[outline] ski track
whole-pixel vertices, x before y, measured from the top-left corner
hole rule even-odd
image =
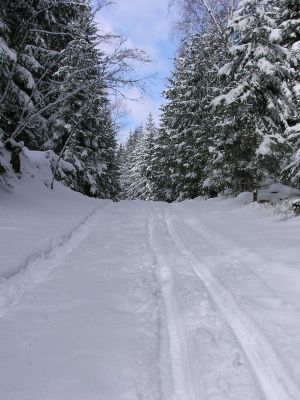
[[[147,223],[150,251],[154,259],[154,267],[157,284],[159,308],[159,348],[160,394],[161,400],[201,400],[205,395],[195,380],[195,373],[199,373],[197,366],[196,352],[186,330],[177,297],[176,286],[177,282],[173,263],[177,254],[183,261],[183,265],[189,265],[195,275],[196,285],[200,284],[209,294],[210,300],[217,308],[219,313],[234,336],[233,340],[244,353],[249,365],[249,372],[255,376],[258,385],[266,400],[300,400],[299,389],[288,369],[277,353],[270,341],[248,314],[244,311],[228,288],[221,283],[205,262],[205,258],[210,258],[219,265],[228,264],[228,257],[213,244],[210,237],[194,229],[182,219],[156,207],[147,210],[150,214]],[[54,243],[47,252],[34,255],[25,264],[20,272],[9,278],[0,280],[0,317],[17,305],[22,297],[40,284],[47,281],[52,271],[61,266],[66,259],[89,235],[99,223],[103,210],[110,202],[98,207],[58,243]],[[189,244],[189,235],[183,235],[177,227],[177,223],[189,232],[193,240]],[[193,241],[197,244],[197,248],[203,250],[203,260],[192,247]]]
[[[110,202],[96,208],[82,221],[58,243],[53,243],[48,251],[31,256],[20,271],[16,274],[8,278],[3,278],[0,282],[0,318],[4,316],[6,312],[15,306],[26,293],[34,289],[37,285],[46,281],[52,271],[60,266],[67,257],[89,234],[97,225],[103,208],[107,206]]]
[[[158,211],[156,214],[158,218],[152,214],[148,221],[149,239],[149,243],[156,262],[156,274],[158,283],[160,287],[160,301],[161,315],[160,338],[160,363],[161,385],[161,396],[163,400],[201,400],[195,393],[192,378],[192,369],[190,363],[190,356],[182,322],[176,306],[176,302],[173,284],[172,267],[169,262],[167,257],[161,250],[162,243],[156,232],[155,226],[155,222],[165,221]],[[165,377],[169,377],[166,381]]]
[[[226,238],[220,234],[213,231],[206,225],[201,222],[201,224],[197,223],[197,227],[195,227],[186,221],[184,221],[184,224],[197,234],[204,238],[215,249],[215,253],[220,257],[226,258],[226,264],[230,264],[238,262],[243,258],[243,268],[245,268],[263,283],[267,291],[271,293],[276,298],[282,298],[282,296],[268,284],[267,280],[253,268],[253,265],[262,265],[272,267],[272,263],[250,250],[241,248],[234,240]],[[294,308],[295,311],[300,312],[299,305],[284,298],[284,301]]]
[[[268,400],[300,400],[300,394],[299,389],[290,374],[284,363],[281,361],[272,345],[264,334],[255,323],[239,306],[235,298],[219,281],[210,271],[208,267],[197,258],[177,232],[174,226],[173,220],[177,220],[193,232],[193,236],[197,235],[197,240],[206,242],[206,248],[211,248],[218,262],[225,264],[227,261],[222,258],[207,239],[191,228],[182,220],[176,217],[167,216],[166,223],[168,231],[176,246],[183,256],[189,259],[195,273],[205,285],[215,303],[231,328],[242,348],[252,368],[254,374],[263,392]]]

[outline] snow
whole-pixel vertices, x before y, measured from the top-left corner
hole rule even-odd
[[[271,202],[275,204],[280,204],[282,201],[287,200],[292,200],[295,198],[299,198],[300,194],[300,190],[293,188],[289,186],[277,183],[274,183],[270,185],[265,187],[264,187],[258,191],[259,196],[259,200],[266,200]]]
[[[229,105],[233,103],[239,99],[240,98],[245,97],[245,99],[247,95],[247,91],[245,94],[245,90],[247,89],[247,84],[243,83],[241,84],[235,88],[230,90],[227,94],[216,97],[211,103],[212,107],[216,107],[224,103],[227,105]]]
[[[293,53],[298,57],[300,57],[300,41],[298,41],[294,43],[291,49],[292,53]]]
[[[228,63],[226,64],[222,67],[219,69],[218,74],[221,76],[226,75],[224,76],[228,76],[231,72],[233,67],[233,63]]]
[[[300,399],[300,272],[299,263],[300,217],[285,219],[274,211],[274,207],[250,203],[252,194],[244,193],[235,198],[198,199],[172,204],[155,202],[123,201],[116,203],[87,198],[56,183],[54,192],[44,185],[44,175],[37,172],[34,179],[27,175],[14,182],[14,189],[0,189],[0,260],[2,279],[0,283],[0,377],[1,397],[6,400],[293,400]],[[259,200],[269,196],[272,201],[299,196],[300,192],[281,184],[273,184],[258,192]],[[43,155],[35,154],[38,166]]]
[[[257,61],[257,65],[259,69],[263,72],[268,75],[274,75],[275,71],[275,69],[274,65],[270,63],[265,57],[261,58]]]
[[[35,81],[32,75],[27,69],[22,66],[18,64],[17,63],[16,70],[21,80],[26,86],[26,88],[30,89],[34,89],[35,87]]]
[[[281,29],[272,29],[270,33],[269,38],[272,43],[277,43],[281,41],[282,39],[282,33]]]
[[[0,55],[8,57],[10,60],[16,62],[17,58],[17,56],[14,50],[10,49],[7,44],[3,38],[0,38]]]
[[[258,148],[256,151],[256,154],[259,155],[267,155],[269,154],[271,150],[271,146],[273,143],[273,139],[269,136],[264,136],[263,139]]]
[[[21,156],[21,160],[23,172],[21,179],[11,179],[10,184],[15,188],[9,188],[0,185],[0,241],[1,245],[0,260],[0,278],[12,275],[20,271],[28,260],[35,255],[48,251],[67,234],[98,205],[95,201],[72,191],[58,182],[54,185],[54,191],[48,190],[53,176],[50,167],[51,160],[50,155],[54,152],[38,152],[30,151],[25,148]],[[71,168],[71,164],[62,161],[62,166],[66,169]],[[8,153],[2,158],[7,161]]]
[[[295,95],[300,97],[300,83],[298,84],[296,84],[293,89],[295,93]]]

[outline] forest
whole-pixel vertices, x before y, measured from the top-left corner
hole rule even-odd
[[[0,0],[0,400],[300,400],[300,395],[300,84],[300,0]]]
[[[128,47],[122,36],[101,32],[95,17],[110,2],[103,1],[96,4],[88,0],[4,0],[1,5],[0,41],[0,180],[9,186],[13,178],[23,173],[19,155],[25,149],[44,152],[50,161],[54,177],[73,189],[89,196],[100,198],[156,200],[171,202],[203,196],[214,197],[224,193],[237,194],[246,191],[256,191],[268,184],[279,182],[300,189],[300,4],[298,0],[175,0],[169,5],[178,9],[178,19],[174,31],[179,43],[173,69],[163,94],[166,101],[162,106],[159,124],[155,123],[151,113],[145,126],[140,126],[131,132],[126,143],[118,144],[117,107],[113,100],[114,94],[129,86],[142,88],[145,83],[137,72],[137,62],[149,62],[149,58],[143,50]]]

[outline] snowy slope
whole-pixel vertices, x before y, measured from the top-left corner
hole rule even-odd
[[[68,233],[100,203],[76,193],[67,188],[58,182],[55,183],[54,191],[49,190],[52,175],[49,158],[44,157],[48,152],[37,152],[25,150],[22,154],[23,173],[20,179],[11,180],[12,189],[0,184],[0,241],[1,245],[0,260],[0,278],[10,276],[22,269],[32,256],[47,251],[62,240],[64,235]]]
[[[263,400],[300,400],[300,279],[299,254],[300,218],[285,219],[273,212],[270,206],[243,205],[244,198],[230,199],[196,200],[175,204],[129,201],[114,203],[87,199],[60,186],[53,192],[46,188],[34,188],[37,194],[33,200],[29,183],[16,190],[15,195],[2,193],[2,218],[6,217],[6,225],[16,228],[8,238],[2,232],[1,253],[10,264],[6,271],[20,272],[0,283],[0,302],[2,309],[0,324],[0,398],[7,400]],[[23,231],[30,233],[25,245]],[[26,216],[22,210],[22,203],[28,209]],[[37,211],[38,218],[31,221]],[[53,237],[57,245],[51,246]]]

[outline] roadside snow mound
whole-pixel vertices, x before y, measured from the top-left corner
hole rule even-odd
[[[284,219],[294,217],[300,215],[300,190],[293,188],[289,186],[278,183],[275,183],[268,186],[261,188],[258,192],[258,202],[253,203],[253,194],[250,192],[244,192],[240,194],[236,197],[235,202],[240,205],[248,205],[249,207],[262,208],[266,209],[273,213],[274,212]]]
[[[7,149],[3,148],[0,149],[0,165],[3,171],[0,171],[0,182],[9,187],[13,187],[17,184],[18,180],[25,180],[29,178],[34,179],[38,182],[43,184],[49,187],[53,178],[53,172],[58,161],[58,167],[56,171],[56,180],[63,181],[75,172],[75,167],[71,164],[61,159],[59,161],[59,156],[55,154],[52,150],[42,151],[32,151],[25,147],[24,147],[20,155],[21,163],[21,174],[15,174],[10,164],[10,158],[11,154]]]
[[[269,186],[262,189],[258,192],[258,201],[268,201],[274,204],[278,204],[281,203],[286,200],[292,200],[300,196],[300,190],[293,188],[289,186],[278,183],[274,183]]]
[[[60,158],[52,150],[42,151],[31,151],[26,148],[23,150],[21,158],[22,170],[22,175],[28,176],[39,180],[43,182],[46,186],[50,186],[51,182],[53,178],[53,172],[57,163],[58,162],[58,167],[56,171],[56,179],[63,180],[75,172],[75,167],[71,164],[67,162],[62,159],[58,160]]]
[[[9,151],[2,147],[0,142],[0,185],[1,183],[7,186],[12,186],[11,183],[14,180],[15,176],[14,172],[10,164],[10,155]]]

